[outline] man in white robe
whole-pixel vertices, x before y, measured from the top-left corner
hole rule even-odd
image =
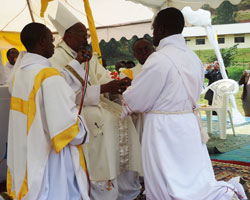
[[[154,49],[152,43],[148,39],[144,38],[139,38],[134,42],[133,47],[133,53],[135,58],[137,59],[138,63],[136,66],[130,69],[132,72],[132,78],[135,78],[142,70],[142,66],[150,55],[154,52]]]
[[[239,199],[247,199],[242,186],[234,178],[228,182],[216,181],[211,163],[205,143],[207,139],[206,134],[201,134],[201,127],[198,119],[197,104],[202,89],[204,72],[202,63],[195,53],[186,46],[184,37],[181,35],[184,25],[184,18],[181,12],[174,8],[168,8],[159,12],[156,17],[153,24],[153,41],[158,50],[155,53],[151,54],[143,66],[142,71],[132,82],[132,85],[123,94],[123,117],[132,113],[145,113],[144,128],[142,143],[142,155],[146,195],[147,199],[152,200],[230,200],[234,198]]]
[[[2,85],[6,83],[4,71],[4,67],[2,62],[2,58],[1,51],[0,52],[0,85]]]
[[[88,183],[86,173],[86,169],[83,152],[81,148],[81,144],[88,141],[89,137],[88,130],[82,117],[78,115],[78,110],[75,103],[75,94],[61,75],[58,70],[52,67],[47,58],[51,57],[54,52],[53,37],[51,31],[44,24],[32,23],[25,26],[21,33],[21,41],[28,51],[22,58],[13,79],[11,98],[9,122],[7,163],[8,167],[7,178],[7,192],[13,199],[42,200],[88,200]]]
[[[19,54],[19,52],[16,48],[12,48],[7,51],[7,56],[8,62],[5,64],[4,69],[5,82],[7,81],[12,71],[15,64],[17,58]]]
[[[139,174],[142,174],[141,157],[139,140],[137,135],[136,130],[130,117],[122,121],[120,117],[122,110],[121,106],[111,101],[102,94],[109,93],[117,94],[122,92],[127,87],[123,85],[123,81],[112,80],[109,73],[100,65],[97,54],[94,52],[92,57],[89,61],[89,82],[83,108],[81,113],[85,120],[90,131],[90,139],[88,144],[83,146],[85,154],[91,182],[91,199],[102,200],[100,199],[111,200],[130,200],[135,198],[140,192],[141,187],[139,181]],[[67,9],[60,4],[57,10],[56,20],[50,19],[63,39],[56,47],[54,56],[50,60],[53,65],[59,68],[60,71],[63,66],[64,68],[66,80],[79,96],[81,96],[82,82],[84,75],[83,67],[76,59],[78,50],[87,46],[87,31],[85,26],[72,16]],[[73,77],[67,75],[75,75]]]
[[[137,65],[134,67],[130,69],[123,70],[121,74],[120,75],[121,78],[128,77],[131,79],[134,79],[142,70],[142,66],[150,55],[154,52],[154,49],[152,43],[148,39],[144,38],[139,38],[134,42],[133,46],[133,50],[134,56],[138,61]],[[133,113],[135,114],[131,115],[132,118],[137,131],[140,142],[141,142],[143,130],[143,128],[144,114],[140,113]]]

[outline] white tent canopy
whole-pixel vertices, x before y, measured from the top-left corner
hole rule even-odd
[[[148,8],[142,5],[136,4],[132,2],[123,0],[89,0],[96,26],[105,26],[115,24],[131,22],[140,20],[151,19],[154,13]],[[0,27],[0,31],[9,31],[20,32],[24,26],[32,21],[27,0],[9,0],[7,1],[1,0],[0,12],[1,14]],[[87,20],[84,8],[83,0],[54,0],[48,3],[48,7],[45,13],[45,17],[43,18],[40,17],[41,0],[28,0],[31,8],[34,21],[46,24],[52,31],[56,31],[47,17],[49,12],[53,16],[56,12],[58,1],[62,2],[77,18],[87,26],[88,26]]]
[[[155,11],[163,7],[169,6],[173,6],[181,9],[188,4],[191,8],[196,9],[200,8],[204,4],[209,4],[213,7],[218,7],[223,0],[89,0],[96,26],[98,27],[124,23],[133,22],[149,19],[151,19],[153,15],[151,8]],[[33,17],[36,22],[40,22],[46,24],[53,31],[55,31],[50,21],[48,20],[47,15],[48,13],[52,14],[56,12],[57,2],[59,1],[63,3],[75,16],[87,26],[87,22],[86,15],[84,9],[83,0],[54,0],[49,3],[47,10],[45,13],[45,18],[40,17],[41,0],[9,0],[7,1],[1,0],[0,12],[1,14],[0,31],[9,31],[20,32],[24,26],[28,23],[32,21],[30,11],[27,2],[29,2]],[[229,1],[235,4],[240,3],[240,0],[231,0]]]

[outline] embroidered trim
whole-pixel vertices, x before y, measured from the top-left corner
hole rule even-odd
[[[72,141],[79,132],[79,119],[77,119],[77,122],[69,127],[67,128],[63,131],[52,138],[52,143],[54,147],[56,153],[58,153],[68,144]]]
[[[118,128],[119,146],[120,164],[119,162],[120,167],[120,171],[121,173],[129,170],[129,162],[130,164],[129,156],[130,154],[129,149],[128,124],[128,119],[121,120],[121,111],[118,110],[113,107],[109,106],[103,101],[101,103],[102,107],[108,110],[114,114],[119,120],[118,121]]]
[[[56,76],[57,75],[61,76],[61,75],[57,69],[53,68],[49,67],[51,68],[45,68],[40,71],[36,76],[34,80],[34,84],[32,89],[30,93],[28,101],[23,100],[23,99],[12,96],[11,98],[10,109],[13,110],[20,112],[26,115],[27,115],[27,135],[35,117],[36,111],[36,105],[35,98],[36,100],[36,95],[42,84],[44,80],[52,76]]]
[[[81,84],[83,86],[84,85],[84,81],[80,76],[70,65],[66,65],[65,68],[74,75]]]

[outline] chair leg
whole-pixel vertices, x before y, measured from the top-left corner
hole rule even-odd
[[[207,123],[207,131],[208,133],[212,133],[212,111],[206,111]]]
[[[219,134],[221,139],[226,139],[226,112],[221,112],[220,110],[218,111],[217,112],[218,119],[219,129]]]
[[[228,109],[229,120],[230,119],[231,126],[233,133],[234,136],[236,136],[233,122],[231,113]]]

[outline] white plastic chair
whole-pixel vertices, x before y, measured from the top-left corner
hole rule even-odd
[[[238,92],[239,88],[239,86],[237,82],[231,79],[224,79],[217,81],[208,86],[202,93],[206,93],[210,88],[214,93],[213,97],[213,101],[211,106],[209,105],[200,105],[200,110],[206,111],[207,121],[207,127],[208,133],[212,133],[211,129],[212,127],[212,111],[216,111],[217,113],[219,129],[219,135],[221,139],[226,139],[226,129],[227,113],[229,114],[229,118],[230,120],[233,133],[235,136],[235,132],[233,123],[232,118],[231,111],[228,105],[229,101],[229,96],[234,94]]]

